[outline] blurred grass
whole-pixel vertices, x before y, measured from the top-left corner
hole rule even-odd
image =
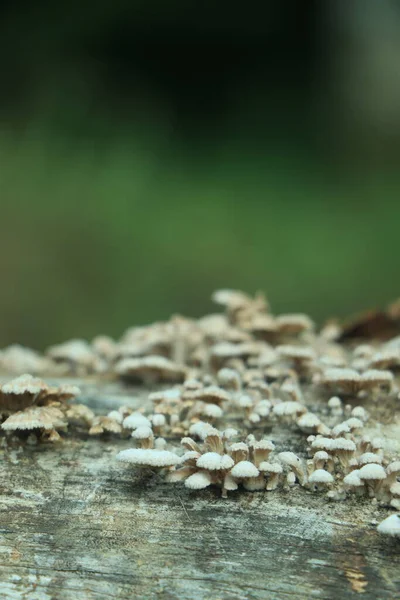
[[[343,315],[374,305],[385,304],[399,294],[398,238],[400,175],[387,173],[379,174],[324,165],[307,155],[305,148],[287,145],[257,148],[239,134],[195,149],[171,139],[171,130],[163,119],[131,129],[127,125],[95,121],[96,117],[66,114],[63,123],[48,117],[31,121],[19,132],[3,129],[0,138],[0,274],[2,285],[0,347],[15,341],[39,347],[74,336],[91,337],[101,332],[119,336],[126,326],[166,318],[173,312],[196,316],[213,309],[208,297],[216,287],[240,287],[250,292],[265,289],[275,311],[306,311],[320,321],[333,314]],[[67,136],[70,121],[74,128]]]

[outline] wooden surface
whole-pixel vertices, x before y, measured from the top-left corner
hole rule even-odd
[[[324,496],[295,488],[289,492],[233,493],[226,501],[220,498],[218,490],[191,492],[179,484],[165,484],[157,474],[135,470],[114,460],[117,451],[132,446],[132,441],[115,437],[105,439],[89,438],[83,433],[69,432],[61,445],[40,444],[35,446],[7,442],[1,437],[0,518],[0,599],[48,600],[161,598],[167,600],[327,599],[360,598],[367,600],[400,598],[400,541],[383,539],[377,534],[375,524],[390,512],[375,506],[369,501],[328,502]],[[88,383],[83,386],[84,402],[104,412],[122,403],[139,404],[141,393],[135,393],[134,398],[113,384],[96,385]],[[279,433],[273,438],[279,444]]]

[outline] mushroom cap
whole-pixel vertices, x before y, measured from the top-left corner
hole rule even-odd
[[[377,527],[377,531],[382,534],[391,536],[400,537],[400,518],[398,514],[392,514],[381,522]]]
[[[153,437],[153,433],[151,427],[145,426],[147,425],[142,425],[135,429],[132,433],[132,438],[137,439],[147,439]]]
[[[345,438],[340,437],[338,438],[333,439],[330,447],[332,451],[345,450],[343,451],[354,452],[356,449],[356,445],[352,440]]]
[[[184,484],[187,488],[196,490],[203,489],[207,487],[212,483],[212,479],[210,475],[207,471],[200,471],[191,475],[186,479]]]
[[[359,471],[359,476],[361,480],[381,480],[386,478],[386,473],[384,469],[381,465],[373,463],[363,465]]]
[[[219,419],[218,418],[222,417],[223,413],[222,409],[218,405],[210,403],[205,405],[203,411],[202,410],[203,415],[204,415],[208,417],[213,418]]]
[[[48,390],[48,385],[40,379],[36,378],[29,374],[24,374],[16,378],[1,386],[1,392],[4,394],[14,394],[16,395],[28,393],[31,394],[37,394],[44,390]]]
[[[146,426],[151,428],[151,423],[149,419],[140,413],[135,412],[127,416],[123,421],[123,427],[126,429],[135,429],[139,427]]]
[[[310,361],[316,358],[315,351],[311,347],[288,345],[280,345],[276,347],[276,350],[280,356],[290,359],[308,360]]]
[[[400,473],[400,460],[398,460],[391,462],[386,468],[386,470],[387,474]]]
[[[201,455],[198,459],[196,463],[197,467],[209,470],[219,470],[223,468],[221,465],[221,459],[222,459],[221,455],[216,452],[208,452]]]
[[[166,418],[165,415],[158,413],[153,415],[151,420],[154,427],[160,427],[164,426],[166,422]]]
[[[353,487],[360,487],[364,485],[359,476],[359,470],[354,470],[344,477],[343,482],[347,485]]]
[[[274,474],[277,473],[282,473],[283,471],[282,467],[280,464],[276,463],[272,463],[265,461],[263,461],[259,466],[260,473],[261,472]]]
[[[350,430],[350,431],[356,429],[362,429],[364,426],[364,422],[359,419],[355,417],[351,417],[345,421]]]
[[[216,431],[214,427],[208,423],[201,421],[199,421],[190,426],[189,431],[190,435],[194,435],[198,437],[203,440],[209,435],[214,434],[212,433]]]
[[[329,399],[328,404],[329,408],[333,409],[337,408],[341,408],[342,404],[342,402],[339,397],[335,396],[334,396]]]
[[[305,406],[300,403],[296,401],[285,401],[277,404],[273,407],[273,413],[278,416],[282,416],[299,414],[304,412],[307,410]]]
[[[321,421],[317,415],[311,412],[307,412],[298,418],[297,423],[297,425],[301,428],[308,430],[308,429],[312,429],[316,427],[321,424]]]
[[[232,468],[230,472],[232,477],[239,478],[243,478],[256,477],[259,475],[259,471],[255,465],[249,461],[240,461]]]
[[[317,469],[310,475],[309,480],[310,483],[333,483],[334,479],[332,475],[327,471],[323,469]]]
[[[116,456],[117,460],[143,466],[164,467],[174,466],[181,462],[181,457],[174,453],[169,451],[164,450],[146,449],[137,448],[133,449],[129,449],[121,451]]]
[[[262,450],[273,451],[275,448],[275,444],[271,441],[266,439],[262,439],[262,440],[250,442],[250,446],[255,450]]]
[[[238,484],[234,479],[231,474],[232,473],[227,473],[224,479],[223,486],[224,489],[228,491],[234,491],[238,489]]]
[[[24,430],[41,429],[50,430],[59,427],[65,426],[67,424],[63,421],[64,415],[60,410],[54,407],[32,407],[15,413],[3,422],[1,426],[3,430],[7,431]]]
[[[382,458],[381,456],[371,452],[367,452],[365,453],[364,453],[359,457],[358,462],[361,465],[363,465],[371,463],[382,464]]]
[[[225,440],[229,440],[237,436],[239,431],[233,428],[228,428],[223,431],[223,436]]]
[[[278,459],[279,457],[280,461],[289,466],[293,467],[297,467],[301,466],[301,461],[299,457],[297,455],[292,452],[282,452],[278,454]]]
[[[333,441],[331,438],[321,437],[323,436],[315,438],[312,442],[310,446],[314,449],[319,450],[331,450],[333,446]]]
[[[235,452],[242,451],[247,452],[250,450],[249,449],[248,445],[243,442],[235,442],[237,443],[233,443],[229,448],[229,451],[231,452]]]
[[[46,350],[46,354],[51,358],[55,360],[68,361],[87,365],[92,363],[95,357],[93,350],[89,343],[85,340],[81,339],[72,339],[68,341],[58,345],[51,346]]]

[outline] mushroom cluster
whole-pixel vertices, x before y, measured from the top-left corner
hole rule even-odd
[[[17,345],[0,351],[0,370],[9,373],[58,374],[85,376],[89,374],[118,379],[123,384],[143,385],[151,391],[137,412],[124,405],[106,415],[97,415],[85,405],[67,403],[79,392],[68,386],[52,387],[33,377],[25,375],[0,387],[0,410],[3,430],[32,429],[56,440],[58,431],[73,422],[83,423],[91,435],[132,436],[137,447],[119,452],[118,459],[142,467],[167,469],[167,481],[183,481],[186,488],[198,490],[214,485],[220,487],[223,496],[241,487],[250,491],[300,488],[324,494],[331,500],[341,500],[352,494],[400,511],[400,461],[395,444],[384,441],[384,425],[398,420],[400,356],[400,325],[397,313],[389,313],[394,336],[369,335],[368,323],[358,322],[353,326],[330,322],[319,331],[307,315],[295,313],[274,315],[262,293],[252,297],[240,291],[225,289],[213,293],[213,301],[224,310],[195,320],[173,315],[168,321],[128,329],[118,341],[102,334],[90,342],[77,339],[49,348],[43,355]],[[281,436],[278,450],[272,441],[277,430]]]

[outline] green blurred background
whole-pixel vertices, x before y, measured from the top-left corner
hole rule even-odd
[[[265,289],[275,311],[305,311],[320,321],[333,314],[341,316],[374,305],[383,305],[399,295],[400,141],[400,5],[389,0],[362,0],[327,2],[275,2],[221,3],[180,1],[50,2],[3,2],[0,23],[1,98],[0,157],[0,347],[16,341],[39,348],[74,336],[89,338],[101,332],[117,336],[129,325],[164,319],[174,312],[196,317],[212,309],[209,298],[213,288],[238,287],[250,292]]]

